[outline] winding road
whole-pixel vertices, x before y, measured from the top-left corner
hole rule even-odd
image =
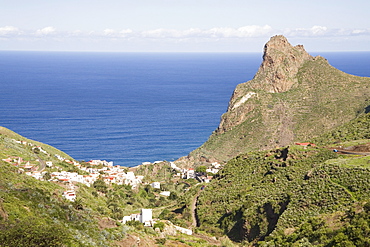
[[[39,161],[40,165],[39,166],[38,172],[39,170],[40,172],[44,170],[46,166],[46,162],[43,160],[37,155],[37,157]]]

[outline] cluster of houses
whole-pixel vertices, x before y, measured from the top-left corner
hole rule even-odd
[[[132,214],[129,216],[125,216],[123,217],[121,222],[124,224],[125,224],[130,221],[138,221],[143,224],[145,225],[143,226],[153,227],[155,223],[155,221],[152,216],[153,215],[152,210],[153,209],[141,209],[141,212],[137,214]],[[188,235],[192,235],[192,230],[178,226],[174,225],[173,226],[176,230],[180,232]]]
[[[45,154],[49,154],[44,150],[43,150],[41,146],[37,146],[34,144],[26,141],[11,139],[15,142],[19,144],[31,146],[29,147],[32,147],[33,152],[34,151],[39,150],[37,151],[41,152]]]
[[[78,182],[90,187],[97,179],[102,179],[107,184],[129,185],[134,188],[141,184],[144,176],[137,176],[132,172],[125,172],[125,169],[118,165],[114,167],[113,162],[108,162],[104,160],[91,160],[87,162],[87,166],[73,160],[66,159],[55,153],[55,157],[62,162],[66,162],[87,173],[87,175],[81,175],[77,172],[73,172],[63,171],[63,169],[54,165],[52,161],[42,161],[47,167],[55,167],[58,171],[50,173],[48,177],[44,176],[49,172],[43,170],[41,167],[41,162],[36,160],[40,165],[31,164],[29,161],[25,161],[20,157],[9,157],[2,160],[19,168],[19,172],[24,173],[39,180],[44,180],[61,182],[69,186],[69,190],[64,191],[63,196],[70,201],[74,201],[76,197],[76,194],[74,190],[73,183]],[[29,142],[16,140],[14,138],[13,141],[19,144],[30,146],[33,150],[37,148],[38,151],[49,155],[42,147]]]
[[[82,183],[90,187],[97,179],[102,179],[107,185],[114,184],[123,185],[123,184],[132,186],[134,188],[141,184],[144,176],[137,176],[132,172],[126,172],[120,165],[114,166],[112,162],[103,161],[99,160],[93,160],[86,163],[93,165],[89,167],[86,167],[75,161],[72,162],[77,168],[89,174],[87,175],[80,175],[76,172],[69,172],[65,171],[53,172],[51,173],[52,181],[71,182],[77,182]],[[101,168],[93,167],[98,165],[103,165]]]
[[[137,176],[132,172],[127,172],[120,166],[114,166],[112,162],[98,160],[94,160],[87,162],[91,167],[86,167],[75,161],[71,161],[67,159],[60,159],[63,161],[72,164],[79,169],[86,172],[88,175],[81,175],[77,172],[71,172],[65,171],[58,167],[58,171],[49,173],[50,177],[46,178],[47,171],[38,170],[38,165],[32,165],[29,161],[25,162],[21,157],[10,157],[2,160],[20,168],[19,172],[33,177],[39,180],[43,180],[47,179],[49,181],[60,182],[72,187],[73,183],[82,183],[89,187],[98,179],[102,179],[107,184],[129,185],[134,188],[141,184],[144,176]],[[63,192],[63,197],[74,202],[76,196],[75,192],[73,188]],[[45,166],[51,167],[55,167],[52,161],[47,161]],[[97,165],[103,165],[102,167]]]
[[[154,182],[150,184],[151,187],[155,189],[160,189],[161,187],[160,182]],[[161,191],[159,194],[163,196],[169,197],[171,193],[170,191]]]
[[[59,161],[68,163],[85,172],[86,175],[81,175],[77,172],[71,172],[65,171],[61,168],[54,165],[52,161],[42,161],[45,167],[41,165],[41,161],[36,160],[40,164],[36,165],[32,164],[28,161],[24,161],[21,157],[11,157],[2,160],[18,167],[19,171],[40,180],[46,180],[64,183],[68,189],[61,195],[66,199],[72,201],[76,201],[76,192],[74,188],[74,183],[81,183],[90,187],[96,180],[101,179],[108,185],[114,184],[123,185],[130,185],[133,189],[142,183],[144,176],[137,176],[132,172],[127,171],[119,165],[114,166],[112,162],[108,162],[104,160],[89,160],[86,164],[82,164],[73,160],[66,159],[56,153],[55,156]],[[193,168],[187,169],[178,167],[174,162],[170,162],[170,166],[175,172],[175,176],[185,179],[196,179],[202,182],[209,182],[213,177],[206,174],[216,174],[221,169],[221,165],[216,162],[206,169],[206,173],[197,173]],[[155,222],[152,217],[152,209],[141,209],[140,214],[133,214],[123,217],[122,221],[123,225],[129,221],[138,221],[142,223],[146,226],[153,226]],[[12,140],[17,143],[30,146],[34,151],[43,153],[47,155],[49,154],[41,147],[25,141]],[[175,225],[176,230],[192,236],[192,231]],[[156,189],[161,189],[161,182],[154,182],[149,185]],[[46,166],[50,168],[57,168],[56,171],[49,173],[43,170]],[[167,197],[171,195],[170,191],[161,191],[159,194]],[[144,162],[143,165],[152,164],[148,162]],[[155,161],[154,163],[159,163],[164,161]]]
[[[197,173],[194,169],[194,168],[187,169],[185,168],[181,168],[177,167],[175,163],[171,162],[170,164],[171,168],[175,170],[178,173],[175,175],[184,179],[189,179],[193,178],[198,180],[200,182],[210,183],[209,182],[214,177],[206,174],[216,174],[221,169],[221,165],[220,164],[216,162],[212,163],[210,167],[206,169],[206,173]]]
[[[63,171],[62,168],[54,166],[52,161],[42,162],[48,167],[56,167],[58,171],[50,173],[48,177],[44,176],[47,172],[41,168],[41,161],[39,165],[35,165],[25,161],[20,157],[10,157],[3,160],[18,167],[19,171],[40,180],[46,180],[64,183],[71,188],[63,193],[63,197],[71,201],[75,201],[76,195],[74,190],[73,183],[81,183],[90,187],[96,180],[101,179],[108,185],[114,184],[123,185],[130,185],[133,189],[142,183],[144,176],[136,176],[133,172],[125,171],[125,169],[118,165],[114,167],[113,162],[108,162],[104,160],[91,160],[82,165],[80,163],[73,160],[66,159],[56,153],[55,156],[59,161],[68,163],[73,165],[81,171],[85,171],[87,175],[81,175],[77,172],[73,172]],[[174,175],[184,179],[189,179],[193,178],[206,183],[212,179],[212,176],[207,176],[207,173],[211,173],[216,174],[222,166],[216,162],[212,163],[211,167],[206,170],[206,174],[202,173],[197,173],[193,168],[187,169],[177,167],[174,162],[170,162],[171,168],[177,173]],[[48,154],[43,148],[32,143],[13,139],[14,142],[32,147],[33,151],[36,147],[38,151],[48,155]],[[150,185],[154,188],[160,189],[160,182],[154,182]],[[170,191],[161,191],[160,195],[168,197],[170,195]],[[152,164],[148,162],[144,162],[143,165]],[[162,161],[157,161],[153,164],[164,162]]]
[[[73,164],[79,169],[88,173],[88,175],[81,175],[76,172],[69,172],[65,171],[51,172],[51,177],[49,181],[54,181],[63,182],[67,184],[72,184],[76,182],[84,184],[89,187],[97,180],[100,179],[104,181],[108,185],[114,184],[123,185],[130,185],[134,188],[141,184],[144,176],[137,176],[132,172],[126,172],[120,165],[114,166],[112,162],[103,161],[99,160],[92,160],[86,163],[93,165],[89,167],[83,166],[80,163],[73,161]],[[76,194],[74,190],[71,190],[64,192],[64,197],[69,200],[74,201],[75,196]],[[101,168],[94,167],[94,166],[103,165]]]

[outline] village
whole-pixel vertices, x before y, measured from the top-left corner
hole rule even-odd
[[[53,155],[58,161],[67,163],[74,166],[76,171],[66,171],[61,167],[51,161],[44,161],[39,158],[34,161],[40,164],[33,164],[29,161],[25,161],[22,157],[9,157],[2,160],[17,167],[19,172],[30,176],[38,180],[54,182],[63,184],[66,189],[62,195],[65,199],[74,202],[77,196],[75,188],[75,183],[80,183],[90,187],[98,180],[103,180],[107,186],[114,184],[121,185],[129,185],[133,190],[140,185],[144,185],[148,184],[155,189],[161,189],[161,182],[157,181],[143,182],[144,176],[138,175],[124,167],[118,165],[114,165],[112,161],[98,160],[92,160],[85,162],[78,162],[74,160],[67,159],[57,154]],[[209,183],[213,177],[205,174],[215,174],[221,169],[221,165],[215,161],[205,172],[196,172],[193,168],[187,169],[178,167],[174,162],[168,162],[173,172],[173,176],[184,179],[196,179],[200,183]],[[139,221],[145,226],[153,226],[155,222],[152,217],[152,209],[141,209],[141,214],[132,214],[128,216],[124,216],[121,223],[125,224],[129,221]],[[51,155],[41,147],[25,141],[20,141],[13,139],[14,142],[31,147],[35,153],[42,153],[49,157]],[[173,225],[176,230],[186,234],[191,235],[192,231],[188,229]],[[163,190],[159,192],[160,196],[169,197],[172,192]],[[136,167],[149,165],[153,163],[148,162],[144,162]],[[159,164],[167,161],[155,161],[153,164]],[[45,169],[49,168],[56,171],[50,172]]]

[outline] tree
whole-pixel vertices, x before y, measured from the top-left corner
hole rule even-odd
[[[103,193],[107,193],[108,191],[108,187],[104,181],[100,179],[96,180],[93,184],[93,187],[98,191],[102,192]]]
[[[72,203],[73,207],[77,210],[82,210],[83,208],[82,199],[80,198],[76,198]]]
[[[205,166],[199,166],[196,168],[196,172],[199,173],[206,173],[206,171],[207,167]]]
[[[43,175],[43,179],[46,181],[50,180],[51,178],[51,176],[49,172],[47,172]]]

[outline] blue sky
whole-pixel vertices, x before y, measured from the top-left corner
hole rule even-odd
[[[0,50],[82,51],[156,52],[261,52],[265,43],[275,34],[284,34],[293,45],[303,44],[308,51],[370,51],[370,1],[366,0],[299,0],[192,0],[50,0],[0,0]]]

